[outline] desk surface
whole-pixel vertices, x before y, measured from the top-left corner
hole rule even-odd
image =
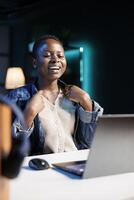
[[[58,162],[80,160],[87,159],[89,151],[87,150],[83,150],[77,151],[72,152],[51,154],[38,156],[28,157],[25,158],[22,168],[18,177],[10,181],[10,200],[76,200],[74,199],[81,200],[113,200],[134,200],[134,173],[130,173],[110,176],[96,178],[88,179],[80,179],[75,176],[67,176],[67,174],[62,173],[51,168],[46,170],[41,171],[37,171],[31,170],[28,166],[28,162],[31,158],[36,157],[44,158],[51,164]]]

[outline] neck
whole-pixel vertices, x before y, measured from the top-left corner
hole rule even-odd
[[[39,80],[39,90],[42,90],[43,92],[43,96],[53,104],[55,104],[55,102],[58,96],[60,89],[58,85],[57,79],[56,81],[49,81],[45,82],[47,81],[40,82]]]
[[[52,92],[53,90],[54,92],[59,90],[58,83],[58,81],[57,80],[53,81],[48,81],[42,80],[44,81],[39,81],[39,89],[42,90],[47,90]]]

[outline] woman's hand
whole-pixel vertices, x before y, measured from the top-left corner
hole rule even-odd
[[[79,103],[80,103],[81,106],[87,111],[92,111],[92,99],[91,101],[90,97],[85,91],[78,87],[74,85],[67,85],[65,88],[65,94],[67,97],[68,98],[73,101]]]
[[[39,92],[35,94],[27,104],[27,105],[24,111],[24,116],[27,123],[28,127],[31,127],[33,121],[37,114],[41,111],[42,111],[45,105],[44,106],[43,96],[43,92],[41,89]]]

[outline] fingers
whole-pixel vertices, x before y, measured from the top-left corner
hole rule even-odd
[[[38,91],[37,95],[41,96],[42,98],[43,94],[43,90],[39,90],[41,91]]]
[[[72,89],[73,85],[67,85],[64,90],[64,93],[66,97],[69,97],[71,92],[71,87]]]

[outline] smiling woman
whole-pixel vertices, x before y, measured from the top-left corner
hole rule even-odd
[[[30,137],[31,146],[31,150],[30,155],[71,151],[90,148],[96,127],[98,117],[102,115],[103,109],[98,103],[91,99],[89,94],[76,85],[69,85],[60,80],[65,72],[67,67],[67,63],[62,42],[55,36],[51,35],[45,35],[38,39],[35,43],[33,47],[33,65],[36,70],[37,75],[38,79],[34,84],[28,84],[24,86],[11,91],[8,95],[9,98],[17,103],[23,111],[28,127],[28,129],[24,131],[27,132],[27,136]],[[25,130],[23,126],[17,118],[13,122],[14,135],[18,135]]]

